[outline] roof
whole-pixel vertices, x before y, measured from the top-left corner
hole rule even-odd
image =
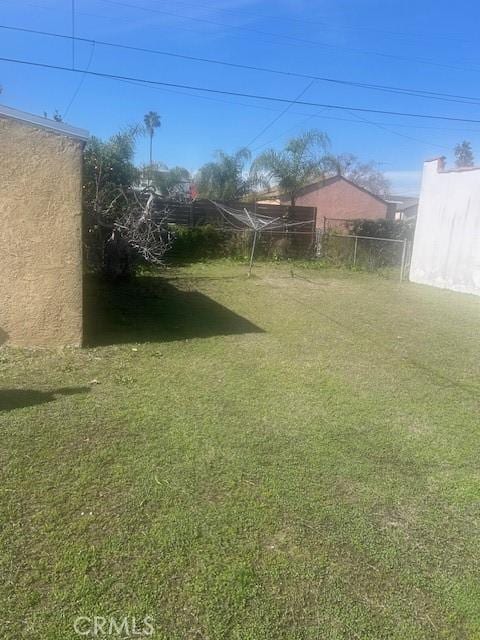
[[[397,205],[396,206],[397,211],[401,211],[418,205],[419,201],[418,197],[411,196],[393,195],[387,195],[385,198],[387,202]]]
[[[59,122],[43,117],[31,114],[2,105],[0,105],[0,117],[8,118],[24,122],[33,126],[40,127],[71,138],[83,141],[87,141],[89,137],[89,133],[86,130],[72,126],[63,122]]]
[[[323,188],[338,181],[344,181],[356,188],[366,193],[375,199],[385,204],[388,204],[387,200],[373,193],[367,189],[359,185],[345,177],[341,175],[336,175],[331,177],[318,180],[299,189],[296,196],[303,195],[308,192]],[[282,197],[286,197],[283,194]]]

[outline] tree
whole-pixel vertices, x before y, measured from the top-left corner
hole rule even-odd
[[[140,171],[142,181],[140,182],[145,183],[145,177],[147,177],[147,183],[163,196],[168,198],[175,197],[180,197],[185,195],[191,182],[190,172],[186,168],[177,166],[169,168],[164,163],[155,163],[150,166],[141,166]]]
[[[140,127],[134,127],[115,135],[106,142],[92,137],[86,146],[84,154],[84,196],[86,252],[87,262],[92,269],[100,271],[112,279],[128,276],[131,272],[135,257],[139,255],[151,262],[159,263],[169,244],[169,236],[165,224],[166,216],[155,210],[154,195],[150,192],[137,192],[133,187],[138,181],[139,173],[133,164],[135,143],[140,131]]]
[[[297,194],[301,188],[315,180],[323,177],[327,168],[327,153],[330,143],[328,135],[318,130],[310,130],[297,137],[290,140],[282,151],[277,151],[273,149],[269,149],[256,158],[252,166],[253,181],[257,184],[266,187],[277,186],[283,193],[288,194],[292,206],[294,206]]]
[[[158,113],[153,111],[151,111],[144,115],[144,122],[147,133],[150,139],[149,160],[149,164],[152,165],[153,163],[153,140],[155,129],[161,127],[161,119]]]
[[[207,163],[200,168],[196,181],[198,192],[201,197],[217,200],[234,200],[242,197],[248,193],[250,189],[250,182],[246,176],[245,164],[250,160],[251,155],[248,149],[243,148],[235,153],[230,155],[220,151],[216,152],[217,160]]]
[[[457,168],[474,167],[474,157],[470,141],[464,141],[456,145],[454,149],[455,159],[455,163]]]
[[[381,171],[378,170],[374,162],[361,162],[354,154],[342,154],[335,156],[330,156],[327,163],[329,166],[328,172],[334,175],[340,175],[380,197],[384,197],[390,192],[390,183]]]

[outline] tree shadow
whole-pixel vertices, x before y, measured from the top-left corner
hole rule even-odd
[[[82,393],[86,393],[90,391],[90,387],[75,387],[71,388],[61,388],[49,391],[43,391],[28,389],[0,389],[0,412],[6,411],[43,404],[57,400],[59,396],[67,396]]]
[[[251,322],[196,290],[186,290],[175,286],[166,279],[152,276],[139,276],[127,282],[112,284],[89,278],[86,282],[85,289],[84,342],[85,346],[104,346],[118,344],[150,342],[164,342],[224,335],[235,335],[249,333],[260,333],[264,331]]]

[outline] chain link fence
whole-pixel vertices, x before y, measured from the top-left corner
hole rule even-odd
[[[399,280],[403,281],[407,276],[411,254],[411,242],[406,240],[342,234],[331,231],[324,231],[318,230],[316,238],[316,257],[335,266],[348,266],[352,268],[373,271],[384,269],[393,269],[398,270]]]

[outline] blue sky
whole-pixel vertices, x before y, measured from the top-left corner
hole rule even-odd
[[[322,1],[282,0],[174,0],[76,0],[76,36],[246,64],[356,81],[480,97],[480,42],[478,38],[480,4],[469,0],[460,4],[442,0],[403,1],[391,0]],[[153,109],[162,115],[162,127],[155,138],[154,159],[195,170],[219,148],[231,152],[247,144],[284,109],[284,105],[239,98],[202,94],[197,91],[171,90],[0,62],[1,103],[37,114],[59,112],[66,115],[66,121],[106,138],[126,125],[142,121],[144,113]],[[468,138],[480,155],[480,125],[363,114],[295,105],[252,145],[254,154],[270,146],[281,147],[289,137],[313,126],[327,132],[336,153],[351,152],[366,160],[374,160],[389,177],[396,192],[416,193],[423,160],[440,155],[449,155],[456,142]],[[76,47],[76,66],[94,71],[294,99],[309,84],[307,80],[187,61],[162,56],[79,43]],[[336,85],[316,81],[302,98],[313,102],[480,119],[479,105],[447,102]],[[0,24],[70,34],[72,30],[71,0],[0,0]],[[0,56],[66,66],[73,64],[71,42],[0,29]],[[147,161],[149,144],[143,139],[138,143],[137,162]]]

